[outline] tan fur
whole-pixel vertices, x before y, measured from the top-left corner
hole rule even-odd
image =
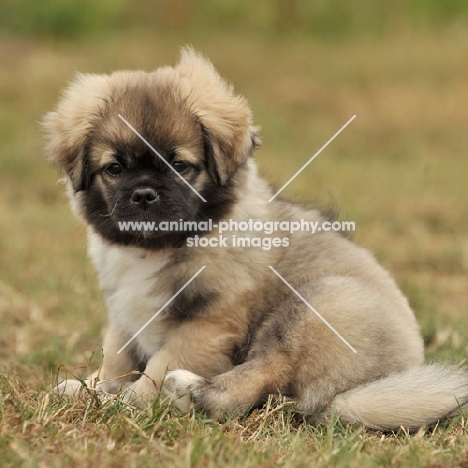
[[[216,149],[220,152],[219,159],[222,169],[221,177],[223,184],[236,168],[248,159],[252,135],[254,131],[252,124],[252,115],[244,97],[234,95],[232,86],[223,81],[211,63],[190,49],[185,49],[182,54],[181,59],[175,70],[181,78],[184,86],[181,95],[185,98],[188,105],[202,120],[207,129],[212,131],[216,138]]]
[[[123,388],[126,400],[144,406],[161,392],[186,412],[192,403],[210,416],[221,420],[225,414],[240,415],[264,401],[269,394],[281,394],[295,401],[297,411],[318,419],[328,419],[334,409],[341,412],[345,421],[359,421],[373,428],[393,429],[403,425],[414,428],[454,413],[468,401],[468,379],[466,371],[442,366],[423,366],[423,343],[412,311],[391,277],[369,253],[334,231],[288,233],[289,246],[264,250],[260,248],[190,248],[185,245],[162,249],[120,244],[103,235],[103,226],[123,201],[111,203],[120,183],[107,177],[102,169],[116,158],[114,142],[125,148],[125,157],[136,161],[138,138],[117,117],[118,112],[141,127],[153,132],[154,145],[173,147],[178,160],[200,165],[199,174],[182,175],[200,192],[209,186],[212,198],[229,192],[232,204],[219,220],[293,221],[303,219],[320,222],[327,220],[323,213],[278,200],[268,204],[273,192],[259,175],[251,154],[259,142],[247,102],[222,80],[211,64],[191,49],[185,49],[178,65],[149,72],[118,72],[111,75],[80,75],[65,93],[56,111],[47,115],[44,124],[48,135],[47,154],[67,176],[74,211],[89,223],[89,254],[96,268],[109,311],[109,326],[104,342],[104,357],[98,389],[114,394]],[[171,303],[120,354],[116,353],[203,265],[205,269],[185,290],[178,309]],[[358,351],[354,353],[313,313],[273,275],[271,265]],[[99,215],[106,220],[89,222],[92,205],[87,197],[91,188],[108,204]],[[57,390],[72,395],[80,386],[76,381],[64,381]],[[265,234],[240,231],[228,235],[254,238]],[[144,360],[144,374],[134,382],[135,374],[127,375],[140,366]],[[176,190],[183,188],[183,182],[176,177],[171,183]],[[219,232],[216,227],[204,237],[217,239]],[[214,160],[209,164],[210,144]]]
[[[48,132],[48,138],[45,150],[49,159],[58,165],[61,170],[65,172],[73,184],[76,180],[82,168],[82,157],[81,153],[89,131],[89,124],[88,115],[98,111],[102,99],[105,98],[108,87],[107,77],[100,75],[80,75],[66,91],[56,111],[46,115],[43,121],[43,128]],[[70,153],[70,149],[75,150]]]

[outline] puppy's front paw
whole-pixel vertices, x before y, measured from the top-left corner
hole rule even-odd
[[[120,389],[120,384],[113,381],[105,382],[99,382],[95,377],[91,377],[82,381],[73,379],[67,379],[63,381],[56,386],[52,388],[53,392],[61,396],[65,396],[73,398],[76,398],[80,396],[85,396],[90,397],[93,391],[103,403],[113,399]]]
[[[52,388],[52,391],[57,394],[71,397],[75,397],[79,394],[80,390],[85,388],[82,382],[78,380],[68,379],[63,381],[56,386]]]
[[[197,391],[203,386],[205,379],[193,373],[186,370],[173,370],[175,371],[168,372],[164,381],[162,391],[163,397],[167,398],[180,410],[185,413],[189,411],[193,399],[196,399]]]
[[[128,385],[123,389],[122,398],[124,402],[142,409],[149,407],[153,402],[159,393],[158,388],[153,380],[144,375],[140,379],[133,383]]]

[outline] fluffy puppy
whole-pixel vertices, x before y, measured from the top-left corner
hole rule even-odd
[[[345,421],[359,421],[372,428],[393,429],[402,426],[413,429],[457,413],[468,401],[468,378],[466,370],[444,365],[423,366],[423,343],[412,310],[388,273],[378,265],[370,253],[334,231],[295,232],[270,248],[264,248],[267,235],[257,232],[231,232],[228,244],[218,246],[220,221],[326,222],[325,214],[281,200],[268,201],[274,193],[257,172],[252,155],[259,141],[248,104],[223,81],[210,63],[191,49],[184,49],[179,64],[148,73],[124,71],[106,75],[79,75],[65,92],[56,111],[48,114],[43,122],[47,135],[46,155],[65,173],[73,210],[89,227],[89,254],[97,270],[108,309],[109,325],[104,339],[102,371],[91,378],[98,390],[114,394],[123,390],[124,399],[144,407],[160,394],[169,397],[185,412],[191,405],[220,420],[227,414],[240,415],[265,401],[269,394],[280,394],[294,401],[297,412],[325,420],[335,409]],[[211,230],[160,230],[122,229],[122,222],[179,222],[211,222]],[[66,380],[56,390],[73,396],[81,386],[78,381]],[[208,242],[212,247],[193,247],[195,236]],[[233,244],[234,235],[247,239],[241,247]],[[286,285],[269,267],[273,267],[290,285]],[[328,325],[344,337],[350,348]],[[261,247],[253,243],[260,235]],[[306,302],[322,315],[314,313]]]

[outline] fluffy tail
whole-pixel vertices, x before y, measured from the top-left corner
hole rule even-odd
[[[444,418],[457,415],[464,409],[468,409],[468,369],[444,365],[428,365],[413,368],[358,387],[336,396],[332,402],[329,409],[338,411],[345,422],[360,422],[366,426],[380,430],[390,430],[397,429],[402,426],[410,430],[414,430],[426,425],[431,425]]]

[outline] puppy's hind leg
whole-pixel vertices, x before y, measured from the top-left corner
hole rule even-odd
[[[289,374],[289,369],[284,369],[287,365],[270,358],[268,359],[253,359],[233,368],[232,370],[209,379],[205,379],[185,370],[176,370],[168,373],[165,379],[163,387],[163,395],[169,398],[182,411],[187,412],[192,404],[195,409],[204,411],[208,417],[221,421],[228,416],[241,416],[252,408],[266,401],[269,394],[284,393],[285,387],[284,376]]]

